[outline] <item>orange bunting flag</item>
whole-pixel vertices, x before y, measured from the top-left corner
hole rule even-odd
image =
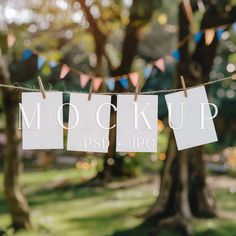
[[[162,72],[166,71],[165,70],[165,62],[163,58],[162,58],[158,59],[158,60],[154,62],[155,66]]]
[[[186,15],[190,23],[192,22],[193,17],[193,13],[191,4],[190,0],[183,0],[183,4]]]
[[[139,78],[139,74],[136,72],[132,72],[134,73],[130,73],[129,76],[131,82],[134,87],[136,87],[138,83]]]
[[[7,44],[8,48],[12,48],[16,41],[16,39],[14,35],[10,33],[10,34],[7,35]]]
[[[103,81],[103,79],[101,78],[95,78],[93,81],[93,89],[96,93],[97,92],[101,85]]]
[[[85,74],[81,74],[80,77],[80,84],[81,88],[84,88],[87,84],[90,79],[90,77],[89,76]]]
[[[64,79],[67,74],[69,73],[70,69],[70,67],[65,64],[63,64],[61,69],[60,78],[60,79]]]
[[[205,42],[208,47],[213,41],[215,36],[215,29],[209,29],[205,30]]]

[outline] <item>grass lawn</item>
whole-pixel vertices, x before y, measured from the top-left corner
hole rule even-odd
[[[32,217],[34,230],[30,232],[20,232],[15,235],[20,236],[38,236],[44,235],[67,236],[110,236],[114,234],[121,236],[147,236],[147,231],[145,226],[139,227],[143,220],[135,216],[145,212],[155,199],[153,195],[154,184],[142,184],[127,188],[107,188],[91,187],[77,188],[73,187],[56,190],[51,190],[47,187],[51,181],[59,181],[62,179],[69,179],[73,182],[79,182],[93,175],[93,173],[79,172],[75,169],[57,170],[43,172],[29,173],[25,173],[22,177],[21,181],[27,196],[32,212]],[[219,204],[219,208],[224,210],[224,216],[220,219],[194,220],[194,231],[196,236],[232,236],[236,235],[236,193],[230,193],[227,188],[217,188],[213,190]],[[10,220],[3,196],[2,185],[0,188],[0,228],[3,228],[10,224]],[[163,236],[174,235],[168,231],[162,233]],[[2,184],[2,176],[0,174],[0,180]],[[10,231],[8,235],[12,235]]]

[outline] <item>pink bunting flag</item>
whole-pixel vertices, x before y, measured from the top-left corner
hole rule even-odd
[[[129,76],[131,82],[134,87],[136,87],[138,83],[139,78],[139,74],[136,72],[132,72],[134,73],[130,73]]]
[[[162,72],[166,71],[165,70],[165,62],[163,58],[162,58],[158,59],[158,60],[154,62],[155,66]]]
[[[61,69],[60,78],[60,79],[64,79],[67,74],[69,73],[70,69],[70,67],[65,64],[63,64]]]
[[[214,30],[216,29],[208,29],[206,30],[205,31],[205,42],[208,47],[213,41],[215,36],[216,31]]]
[[[10,33],[10,34],[7,35],[7,42],[8,48],[12,48],[16,41],[16,39],[14,35]]]
[[[101,85],[103,81],[103,79],[99,77],[98,78],[94,78],[93,83],[93,89],[96,93],[97,92]]]
[[[80,77],[80,84],[81,88],[84,88],[87,84],[90,79],[90,77],[89,76],[85,74],[81,74]]]

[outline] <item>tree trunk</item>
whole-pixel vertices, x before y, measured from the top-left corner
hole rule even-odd
[[[171,130],[166,159],[162,170],[161,179],[160,193],[157,200],[151,208],[145,215],[146,219],[155,218],[158,222],[157,233],[163,226],[178,229],[186,235],[192,234],[191,225],[191,216],[200,217],[214,217],[217,215],[215,201],[211,195],[207,185],[203,159],[202,157],[203,151],[202,147],[198,147],[179,152],[177,148],[172,130]],[[206,45],[204,35],[196,47],[192,54],[189,49],[189,42],[180,47],[180,51],[181,59],[177,66],[178,87],[181,87],[179,78],[182,74],[187,82],[187,86],[194,86],[208,81],[214,58],[216,54],[218,43],[216,34],[213,41],[210,45]],[[210,4],[208,10],[203,18],[201,28],[204,29],[232,22],[232,18],[225,18],[224,12],[222,12],[223,18],[216,11],[216,6]],[[191,27],[185,13],[184,7],[180,3],[179,12],[179,43],[189,35]],[[196,4],[192,2],[192,9],[196,12]]]
[[[6,127],[5,131],[7,140],[6,148],[4,158],[4,185],[6,201],[9,208],[12,219],[12,225],[15,230],[23,229],[27,229],[31,227],[29,208],[26,200],[23,194],[18,180],[20,171],[22,168],[22,163],[19,156],[18,149],[18,143],[16,129],[16,112],[18,104],[18,92],[14,91],[2,89],[4,111],[5,113]],[[0,79],[1,83],[6,84],[10,84],[10,77],[8,72],[5,66],[1,54],[0,57]]]
[[[138,44],[140,40],[139,33],[140,29],[149,22],[151,18],[154,11],[154,0],[149,0],[147,3],[142,0],[134,0],[132,5],[130,9],[130,19],[126,29],[125,35],[122,47],[122,57],[120,65],[117,69],[110,68],[111,76],[119,76],[127,74],[131,71],[133,61],[137,52]],[[132,173],[128,173],[124,171],[124,158],[117,153],[116,152],[116,128],[110,130],[110,136],[109,138],[110,144],[108,153],[104,156],[104,167],[101,173],[99,173],[98,177],[106,181],[112,181],[112,178],[115,177],[132,176]],[[116,113],[112,108],[111,115],[110,126],[116,125]],[[126,92],[120,85],[118,81],[116,81],[115,90],[114,92]],[[116,106],[117,99],[115,95],[112,98],[112,104]],[[109,159],[114,159],[114,165],[109,165]]]

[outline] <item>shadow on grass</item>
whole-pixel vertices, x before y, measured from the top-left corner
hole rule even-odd
[[[46,191],[39,193],[41,194],[32,194],[28,196],[27,196],[30,206],[34,207],[40,205],[40,206],[45,205],[50,203],[69,201],[77,199],[87,199],[92,198],[97,199],[107,197],[111,194],[112,190],[105,189],[99,188],[85,188],[77,189],[69,188],[71,189],[61,190]]]
[[[159,231],[158,230],[158,234],[156,233],[157,221],[151,220],[153,221],[145,222],[134,228],[128,230],[120,231],[115,232],[112,236],[182,236],[182,234],[181,234],[175,230],[167,229],[163,229]],[[232,222],[230,223],[221,223],[217,228],[213,229],[208,229],[204,230],[204,229],[200,232],[195,232],[194,231],[193,236],[236,236],[236,224]]]

